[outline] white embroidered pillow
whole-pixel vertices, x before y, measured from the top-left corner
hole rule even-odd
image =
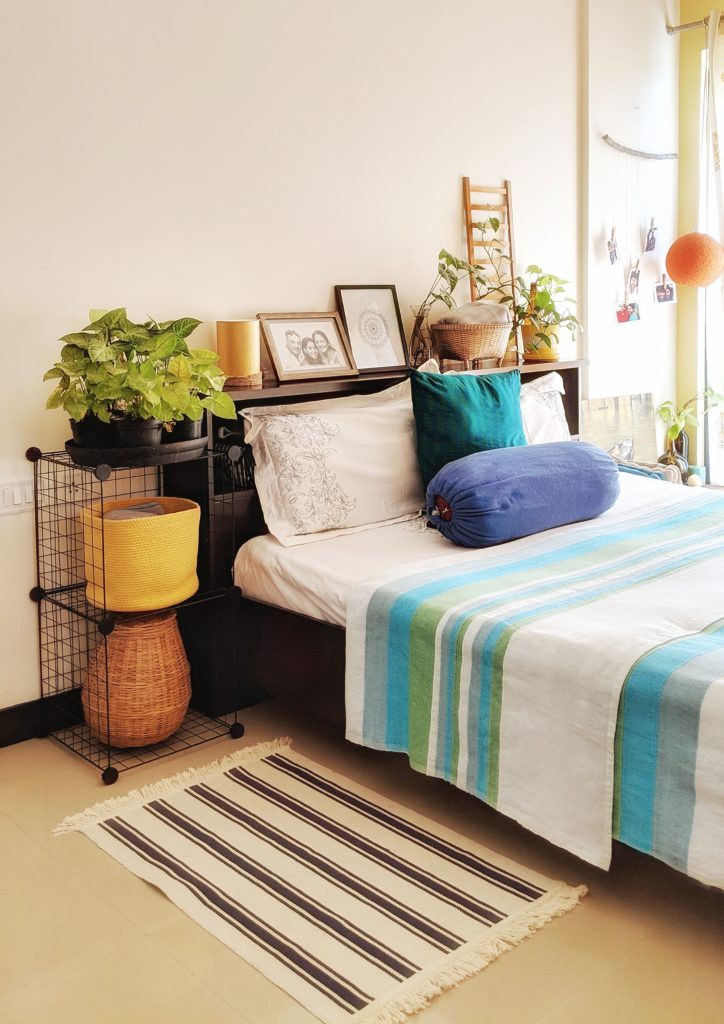
[[[368,405],[322,403],[318,411],[306,403],[302,412],[288,406],[283,410],[247,408],[241,412],[247,423],[246,441],[251,445],[255,463],[255,481],[268,529],[286,547],[364,529],[383,523],[413,518],[424,505],[424,493],[416,457],[414,421],[410,400],[405,394],[399,398]]]
[[[569,441],[571,437],[561,397],[565,392],[562,378],[559,373],[553,372],[521,385],[521,410],[525,435],[529,444],[534,444],[561,441]]]

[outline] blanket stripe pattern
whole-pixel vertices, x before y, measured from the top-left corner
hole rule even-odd
[[[724,586],[724,497],[706,492],[696,502],[669,500],[657,516],[643,511],[605,523],[605,517],[476,554],[466,563],[407,572],[395,579],[362,585],[347,608],[347,738],[374,748],[407,752],[414,768],[449,781],[484,800],[543,836],[602,867],[609,864],[612,835],[711,884],[724,885],[724,859],[715,854],[724,844],[724,788],[724,763],[715,737],[724,734]]]

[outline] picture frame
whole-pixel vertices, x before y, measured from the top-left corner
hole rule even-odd
[[[627,277],[626,290],[627,297],[637,296],[639,292],[640,276],[640,267],[637,260],[637,264],[629,269]]]
[[[360,371],[371,373],[403,369],[409,365],[409,352],[403,326],[395,285],[335,285],[336,304],[346,329],[355,362]]]
[[[639,305],[637,302],[625,302],[614,305],[616,322],[619,325],[637,322],[641,320]]]
[[[325,312],[257,313],[265,345],[278,380],[286,381],[343,377],[359,374],[342,321],[337,311]]]
[[[657,304],[670,303],[676,303],[677,299],[676,292],[676,285],[663,273],[661,281],[655,282],[653,290],[654,299]]]

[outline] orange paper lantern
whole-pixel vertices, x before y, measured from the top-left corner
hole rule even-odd
[[[698,232],[692,232],[683,235],[672,244],[666,256],[666,269],[669,277],[678,284],[700,287],[709,286],[724,272],[724,250],[719,242],[709,235]]]

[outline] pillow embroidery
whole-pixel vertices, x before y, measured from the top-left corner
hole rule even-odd
[[[273,451],[279,482],[285,493],[285,498],[297,532],[305,532],[311,524],[323,529],[340,529],[347,524],[349,514],[357,505],[357,500],[345,493],[335,472],[330,469],[327,459],[337,451],[328,443],[340,430],[340,426],[318,416],[289,414],[282,416],[260,416],[268,433],[270,446]]]

